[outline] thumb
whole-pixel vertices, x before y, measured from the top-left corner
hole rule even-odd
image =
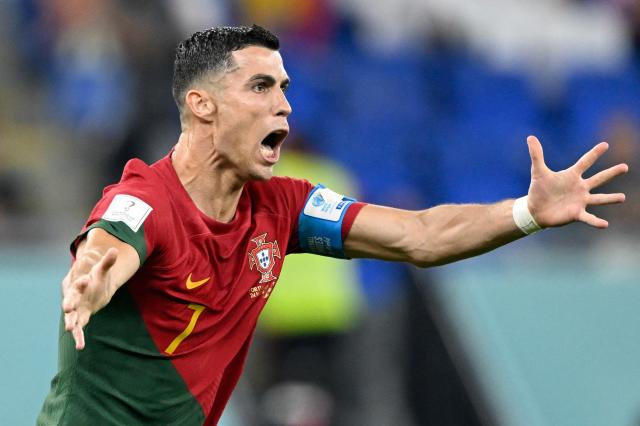
[[[542,146],[537,137],[531,135],[527,139],[528,148],[532,164],[532,172],[537,171],[541,171],[547,168],[544,159],[544,155],[543,151]]]
[[[108,250],[99,262],[95,265],[96,271],[98,274],[102,275],[106,274],[109,270],[115,263],[117,259],[118,253],[118,249],[112,247]]]

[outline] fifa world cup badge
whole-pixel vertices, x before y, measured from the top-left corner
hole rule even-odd
[[[272,272],[275,265],[275,258],[281,258],[281,256],[277,241],[270,242],[266,242],[267,233],[264,233],[251,240],[257,246],[248,252],[250,271],[255,266],[257,270],[262,276],[259,283],[264,283],[276,280],[277,278]]]

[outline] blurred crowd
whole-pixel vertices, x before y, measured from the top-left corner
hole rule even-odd
[[[638,160],[640,147],[640,0],[549,0],[530,2],[511,0],[259,0],[3,0],[0,7],[0,243],[31,242],[54,239],[70,240],[107,183],[116,181],[126,160],[136,156],[150,163],[166,154],[180,134],[178,116],[170,92],[174,46],[194,31],[212,26],[257,23],[280,35],[285,66],[293,82],[287,95],[293,107],[291,145],[309,154],[330,160],[352,177],[360,200],[409,208],[421,208],[445,202],[487,202],[526,194],[529,178],[529,162],[525,139],[530,133],[540,136],[549,166],[557,169],[571,165],[584,150],[604,139],[613,147],[597,168],[623,161],[631,165],[631,173],[605,189],[628,193],[625,207],[607,210],[604,216],[612,221],[611,235],[637,242],[640,228],[634,224],[640,213]],[[362,261],[357,263],[366,304],[381,315],[368,317],[369,341],[393,348],[398,319],[396,300],[406,292],[410,274],[404,266]],[[396,414],[386,401],[387,416],[394,420],[412,411],[398,403]],[[376,384],[365,385],[374,406],[383,399]],[[392,370],[383,387],[402,393]],[[385,414],[372,410],[367,424],[384,424]],[[293,389],[300,398],[306,387]]]
[[[180,130],[170,92],[173,50],[177,42],[194,31],[215,25],[258,23],[281,35],[286,67],[294,82],[289,95],[293,107],[292,128],[313,150],[348,166],[360,181],[363,200],[416,208],[444,202],[487,201],[524,194],[528,180],[527,154],[523,141],[530,132],[540,136],[552,167],[565,167],[582,151],[603,138],[616,148],[605,161],[623,160],[633,164],[637,157],[640,107],[640,2],[633,0],[548,0],[525,5],[512,0],[487,0],[470,4],[462,0],[380,0],[373,6],[365,0],[165,0],[160,2],[101,0],[9,0],[0,3],[0,91],[0,225],[2,240],[55,237],[60,227],[83,216],[103,185],[117,179],[123,163],[134,155],[151,162],[168,151]],[[628,210],[616,210],[618,230],[636,232],[628,219],[637,209],[631,196]],[[634,190],[634,178],[624,178],[620,184]]]

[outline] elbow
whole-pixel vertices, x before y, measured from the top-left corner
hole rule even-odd
[[[404,251],[408,262],[419,268],[426,268],[445,265],[457,259],[452,251],[452,247],[443,240],[440,235],[435,235],[425,232],[414,234],[421,235],[421,239],[412,238],[410,243],[405,246],[406,248]]]
[[[434,253],[430,255],[425,255],[425,254],[417,256],[411,258],[410,263],[419,268],[427,268],[445,265],[455,260],[455,259],[447,257],[439,256]]]
[[[438,265],[438,252],[433,248],[437,246],[432,244],[433,237],[429,236],[429,232],[425,232],[427,228],[424,222],[423,212],[419,212],[415,216],[413,221],[409,222],[412,226],[406,230],[405,236],[400,245],[403,256],[406,261],[419,268],[426,268]]]
[[[464,257],[458,255],[449,247],[446,244],[435,241],[430,244],[424,244],[414,250],[411,251],[408,258],[410,263],[420,268],[426,268],[446,265]]]
[[[412,260],[410,263],[415,266],[422,269],[428,268],[436,265],[431,262],[422,260]]]
[[[443,264],[448,263],[443,261],[439,261],[435,259],[423,258],[415,258],[410,260],[410,263],[415,266],[422,269],[443,265]]]
[[[407,239],[404,241],[405,253],[410,263],[420,268],[426,268],[445,265],[459,259],[456,253],[456,246],[452,242],[449,229],[451,225],[447,224],[447,226],[438,225],[439,221],[431,216],[436,208],[422,211],[416,215],[416,219],[413,223],[414,226],[407,235]]]
[[[406,252],[406,257],[409,263],[419,268],[427,268],[441,265],[442,263],[437,257],[436,253],[427,250],[423,247],[410,250]]]

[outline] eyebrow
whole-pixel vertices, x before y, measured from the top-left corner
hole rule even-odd
[[[276,81],[274,77],[270,75],[266,74],[257,74],[253,76],[252,76],[249,81],[253,81],[262,80],[264,81],[271,86],[275,85]],[[285,78],[281,83],[281,87],[283,86],[287,86],[291,83],[289,78]]]

